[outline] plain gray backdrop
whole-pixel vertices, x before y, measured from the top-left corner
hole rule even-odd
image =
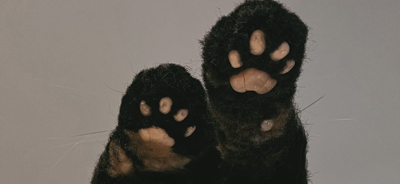
[[[198,42],[220,16],[228,14],[241,0],[81,0],[0,0],[0,184],[54,184],[89,183],[95,163],[103,150],[109,133],[116,125],[120,98],[134,75],[142,69],[167,62],[177,63],[190,67],[193,75],[200,79],[201,49]],[[302,112],[301,117],[309,133],[309,166],[313,183],[334,184],[396,184],[400,182],[400,96],[400,0],[280,0],[290,9],[298,14],[311,28],[307,47],[307,57],[298,83],[297,104],[301,110],[323,96],[323,98]]]

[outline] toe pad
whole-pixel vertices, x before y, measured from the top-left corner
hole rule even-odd
[[[150,116],[151,114],[151,108],[147,105],[145,101],[141,101],[140,106],[140,110],[143,116]]]
[[[167,97],[165,97],[161,99],[159,103],[159,111],[164,114],[168,114],[170,112],[172,104],[173,104],[173,100],[172,102],[171,98]]]
[[[264,51],[266,46],[264,34],[264,32],[260,30],[255,30],[252,34],[250,38],[250,52],[254,55],[259,55],[263,54]]]
[[[283,42],[278,48],[278,49],[271,53],[270,56],[273,61],[278,61],[284,58],[288,54],[290,50],[290,46],[289,45],[287,42]]]

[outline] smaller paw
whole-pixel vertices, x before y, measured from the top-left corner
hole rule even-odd
[[[126,93],[122,99],[119,117],[118,127],[110,140],[108,148],[109,162],[108,174],[113,177],[124,176],[131,174],[136,171],[145,172],[173,172],[179,170],[185,169],[186,165],[191,162],[193,158],[200,156],[214,142],[213,131],[205,99],[205,92],[200,82],[196,79],[190,76],[186,69],[178,65],[170,64],[164,64],[154,68],[150,68],[139,73],[128,88]]]

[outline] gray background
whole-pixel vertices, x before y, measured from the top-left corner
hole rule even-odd
[[[144,68],[167,62],[179,63],[191,67],[193,75],[200,77],[200,48],[198,42],[220,16],[229,13],[240,0],[152,0],[122,0],[118,1],[100,0],[0,0],[0,184],[53,184],[88,183],[96,161],[106,142],[110,130],[115,127],[121,95],[131,81],[134,74]],[[369,1],[365,0],[280,0],[300,16],[311,27],[304,71],[298,83],[299,89],[296,98],[299,108],[304,108],[324,95],[322,99],[304,111],[301,116],[310,135],[309,167],[312,174],[313,183],[335,184],[350,183],[374,183],[394,184],[400,182],[400,136],[399,132],[400,86],[400,20],[400,0]],[[80,135],[104,131],[96,134]]]

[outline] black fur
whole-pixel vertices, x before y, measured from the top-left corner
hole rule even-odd
[[[203,79],[208,93],[210,110],[216,123],[219,141],[226,169],[226,183],[278,183],[282,184],[307,183],[307,169],[306,158],[307,138],[302,125],[298,117],[293,101],[296,88],[296,83],[304,56],[308,30],[306,25],[295,14],[290,12],[279,3],[269,0],[258,1],[247,1],[240,5],[230,14],[220,19],[202,41],[203,49]],[[261,95],[251,91],[243,93],[239,93],[233,90],[229,82],[230,77],[248,68],[254,68],[264,71],[277,81],[276,86],[268,93]],[[282,135],[276,136],[255,132],[252,130],[258,130],[263,120],[276,118],[284,112],[288,113]],[[261,30],[265,33],[266,49],[262,55],[255,56],[250,53],[249,42],[250,37],[254,30]],[[275,50],[285,40],[290,46],[290,53],[278,63],[270,59],[269,53]],[[228,59],[228,53],[232,50],[237,50],[240,54],[243,66],[239,68],[232,68]],[[295,67],[286,74],[279,74],[289,59],[295,59]],[[263,140],[254,142],[255,138]]]
[[[241,184],[245,183],[282,184],[308,184],[308,176],[306,155],[307,137],[293,101],[297,83],[305,53],[305,47],[308,31],[307,27],[297,16],[286,9],[279,3],[269,0],[248,0],[241,4],[230,14],[221,18],[206,35],[201,42],[203,49],[203,78],[207,92],[207,96],[199,81],[190,76],[183,67],[173,64],[164,64],[157,67],[144,70],[135,77],[122,99],[118,119],[118,124],[97,164],[91,184],[131,183],[140,184],[144,183],[157,184],[192,184]],[[173,152],[193,159],[184,168],[163,172],[145,171],[143,161],[138,154],[142,148],[126,134],[151,127],[163,128],[174,141]],[[269,74],[278,83],[271,91],[262,95],[252,92],[239,93],[233,90],[229,83],[230,77],[249,68],[255,68]],[[115,149],[120,148],[133,164],[131,172],[116,176],[109,173]],[[249,39],[254,30],[261,30],[265,33],[266,49],[262,55],[254,56],[249,51]],[[142,116],[139,105],[143,100],[153,109],[158,109],[160,99],[167,96],[174,102],[170,113],[165,115],[156,110],[149,116]],[[269,54],[285,41],[290,45],[290,53],[278,62],[270,60]],[[238,50],[244,66],[233,69],[228,59],[228,53],[232,50]],[[182,122],[175,122],[172,115],[182,108],[189,109],[189,116]],[[260,132],[260,123],[265,120],[273,120],[275,129],[265,132]],[[287,60],[295,59],[295,67],[285,74],[280,74]],[[197,127],[196,131],[186,139],[183,135],[187,128],[194,125]]]
[[[144,70],[137,74],[122,99],[118,119],[118,125],[112,134],[104,152],[101,157],[95,170],[91,184],[128,183],[192,183],[202,181],[208,182],[204,175],[214,175],[216,166],[219,162],[219,154],[215,149],[214,132],[206,105],[204,89],[199,81],[190,76],[186,69],[178,65],[172,64],[163,64],[155,68]],[[173,151],[178,154],[186,156],[193,160],[184,169],[165,172],[154,172],[142,171],[143,163],[137,156],[134,148],[141,145],[134,145],[124,131],[138,132],[139,129],[149,128],[153,126],[160,127],[166,131],[175,141]],[[121,147],[125,153],[132,161],[134,166],[133,172],[129,174],[116,177],[113,177],[107,172],[110,167],[110,156],[109,151],[111,142]],[[174,101],[170,113],[165,115],[156,110],[159,108],[158,103],[162,97],[169,97]],[[172,117],[180,108],[185,108],[189,109],[189,114],[186,119],[178,123]],[[146,117],[141,114],[138,106],[143,99],[152,109],[152,115]],[[187,128],[192,125],[196,125],[196,130],[192,135],[186,138],[183,136]]]

